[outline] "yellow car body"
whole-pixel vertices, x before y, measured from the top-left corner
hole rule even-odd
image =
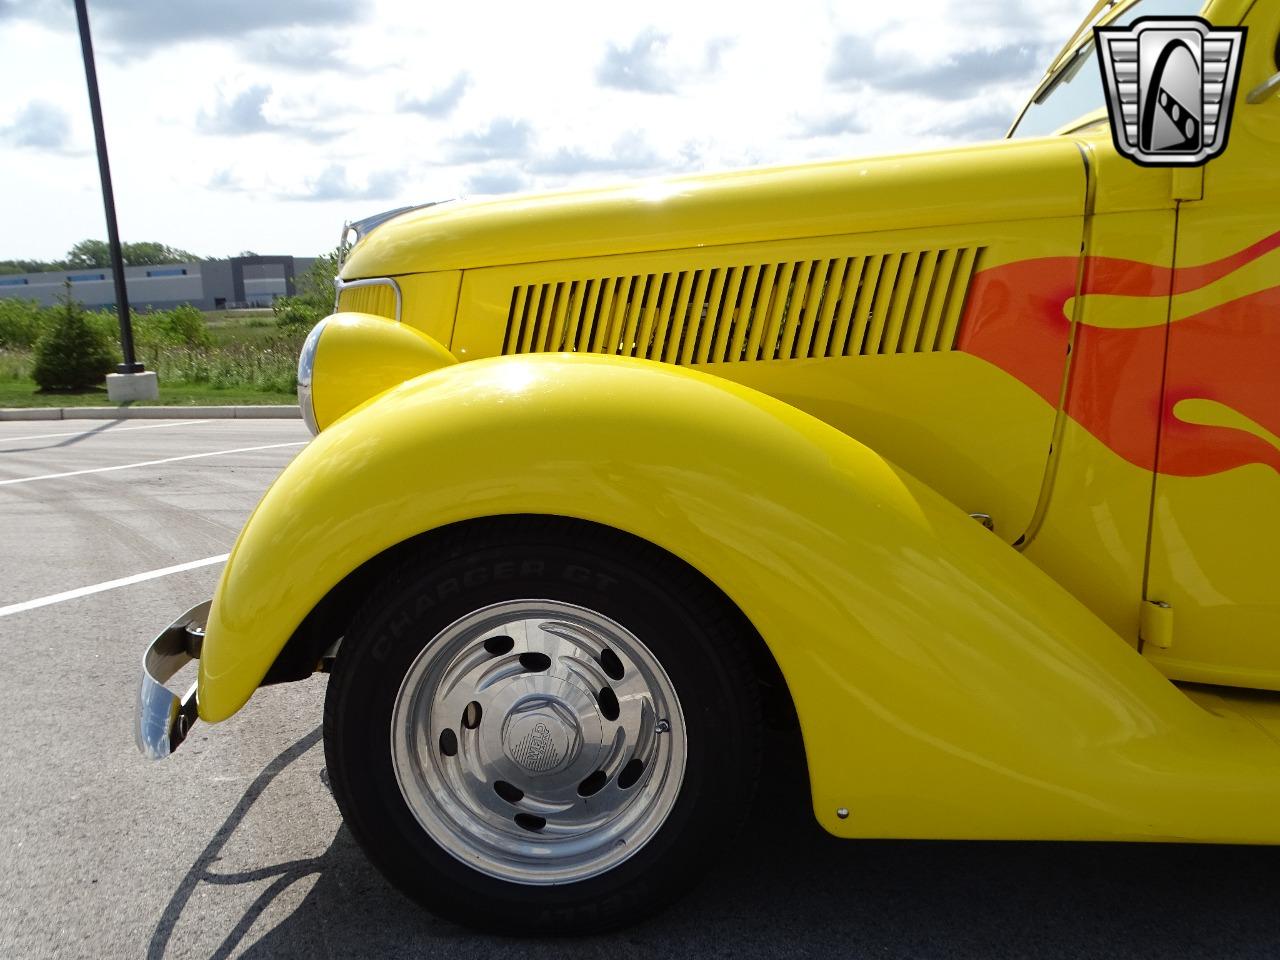
[[[1248,29],[1229,150],[1200,169],[1142,168],[1117,154],[1103,116],[1086,117],[1049,136],[910,155],[668,179],[623,187],[434,205],[397,215],[360,238],[343,263],[336,312],[315,335],[303,386],[318,435],[266,493],[232,551],[211,608],[200,654],[198,710],[208,723],[231,717],[264,681],[306,675],[340,633],[322,623],[369,571],[413,536],[481,518],[533,514],[580,518],[640,536],[699,570],[745,614],[777,664],[800,721],[816,819],[837,836],[1280,841],[1280,511],[1280,95],[1245,102],[1275,72],[1280,3],[1212,0],[1202,16]]]

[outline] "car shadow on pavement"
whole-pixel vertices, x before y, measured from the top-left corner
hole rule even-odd
[[[237,874],[222,874],[210,870],[210,865],[219,859],[220,853],[257,800],[277,776],[319,742],[322,737],[322,729],[318,727],[278,755],[257,775],[181,881],[164,910],[148,946],[147,960],[159,960],[164,957],[169,940],[184,910],[201,883],[220,886],[256,882],[271,877],[276,878],[245,913],[212,956],[218,957],[229,956],[267,905],[294,882],[323,869],[323,857],[288,862]]]
[[[525,940],[485,936],[437,919],[392,889],[369,864],[344,827],[321,856],[232,875],[215,875],[207,868],[273,777],[319,741],[318,729],[282,753],[256,779],[175,892],[153,936],[148,958],[163,958],[169,937],[199,884],[233,884],[274,878],[233,927],[212,957],[413,956],[558,958],[571,957],[937,957],[986,959],[1004,957],[1275,957],[1280,949],[1280,911],[1275,910],[1280,860],[1273,848],[1139,844],[880,841],[851,842],[832,839],[817,826],[808,807],[805,775],[793,734],[772,734],[767,753],[776,767],[763,783],[747,828],[733,854],[685,901],[654,919],[605,937]],[[241,942],[270,902],[297,880],[315,874],[315,884],[287,917],[252,943]]]

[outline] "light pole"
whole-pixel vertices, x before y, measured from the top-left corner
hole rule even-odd
[[[123,361],[118,367],[120,374],[134,374],[143,372],[145,366],[136,360],[122,254],[117,225],[114,199],[87,9],[85,0],[75,0],[75,4],[89,96],[103,196],[120,332]]]

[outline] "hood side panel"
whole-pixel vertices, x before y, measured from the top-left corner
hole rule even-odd
[[[1084,173],[1079,151],[1070,139],[1012,141],[920,154],[751,170],[641,182],[627,186],[454,203],[407,213],[382,226],[355,247],[343,268],[344,279],[560,260],[572,258],[960,224],[1079,215]]]

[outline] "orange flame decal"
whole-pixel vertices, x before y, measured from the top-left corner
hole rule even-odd
[[[1147,469],[1155,469],[1158,434],[1160,473],[1199,477],[1257,462],[1280,472],[1280,286],[1272,286],[1170,322],[1132,328],[1111,328],[1080,323],[1066,399],[1066,413],[1125,460]],[[988,361],[1013,376],[1056,407],[1059,403],[1070,328],[1063,306],[1075,295],[1077,258],[1057,257],[1020,261],[981,271],[974,279],[956,348]],[[1208,264],[1173,269],[1129,260],[1086,256],[1080,294],[1162,298],[1198,290],[1225,277],[1280,246],[1279,231],[1234,254]],[[1219,407],[1225,415],[1206,418],[1198,413]],[[1161,393],[1167,335],[1169,350]]]

